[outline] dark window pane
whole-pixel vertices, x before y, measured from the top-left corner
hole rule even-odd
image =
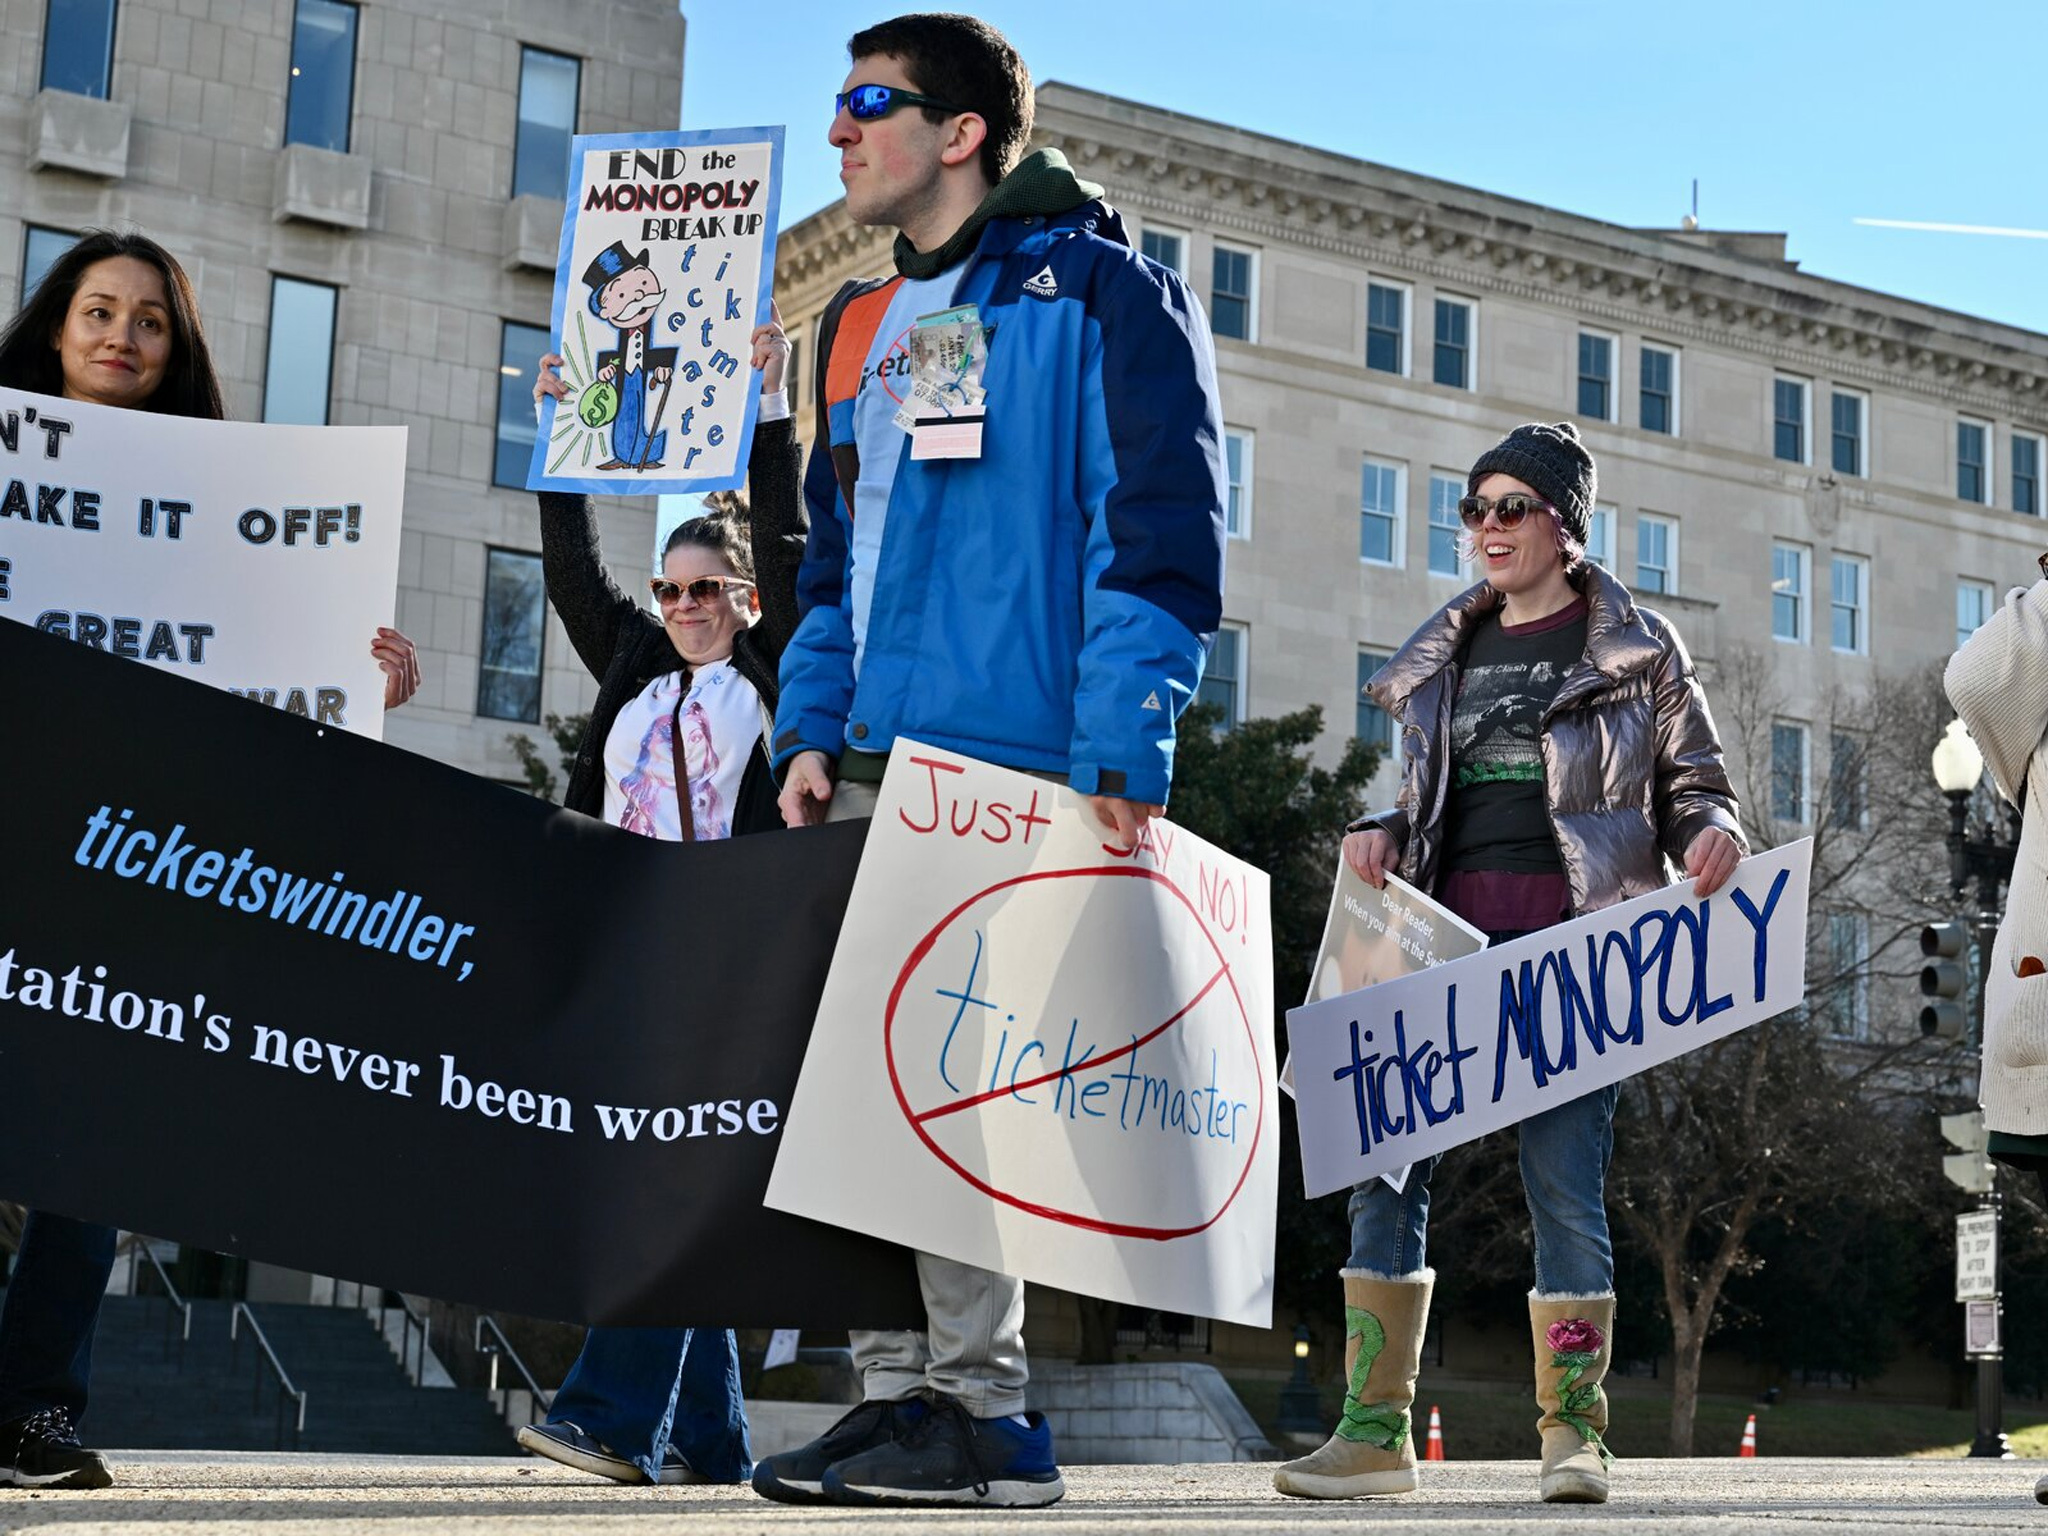
[[[1361,740],[1390,751],[1393,744],[1393,724],[1390,716],[1376,705],[1364,692],[1367,681],[1392,657],[1390,652],[1361,649],[1358,655],[1357,668],[1358,699],[1356,712],[1355,735]]]
[[[526,46],[521,50],[521,72],[512,197],[532,194],[560,200],[567,196],[571,140],[576,126],[580,70],[578,59]]]
[[[1672,354],[1658,349],[1646,347],[1641,350],[1641,385],[1639,423],[1644,430],[1668,434],[1672,432]]]
[[[1981,503],[1985,500],[1986,430],[1979,424],[1959,423],[1957,435],[1958,495],[1961,499]]]
[[[1437,384],[1460,389],[1469,387],[1470,310],[1466,305],[1439,299],[1435,306],[1435,343],[1433,377]]]
[[[78,236],[72,233],[30,225],[26,231],[20,300],[24,305],[52,264],[77,242]]]
[[[49,0],[46,11],[41,87],[103,99],[109,95],[115,12],[114,0]]]
[[[1802,383],[1782,379],[1774,381],[1774,455],[1780,460],[1797,463],[1805,462],[1806,392]]]
[[[349,149],[357,15],[356,6],[336,0],[298,0],[294,25],[285,142],[345,152]]]
[[[1251,265],[1250,253],[1217,247],[1213,252],[1211,322],[1214,335],[1244,340],[1249,338]]]
[[[541,559],[536,555],[498,549],[488,549],[477,707],[478,716],[534,723],[539,722],[545,593]]]
[[[1183,237],[1177,233],[1147,229],[1141,233],[1141,254],[1151,260],[1176,271],[1182,271],[1184,267]]]
[[[495,485],[524,489],[537,429],[532,402],[532,391],[539,357],[549,350],[550,335],[545,329],[508,321],[502,331],[494,476]]]
[[[1832,462],[1834,470],[1839,474],[1858,475],[1862,472],[1861,449],[1863,430],[1863,403],[1860,397],[1837,393],[1832,398]]]
[[[273,282],[263,418],[265,422],[324,426],[328,421],[337,290],[326,285],[277,276]]]
[[[1402,367],[1405,295],[1401,290],[1376,284],[1368,284],[1368,327],[1366,361],[1369,369],[1399,374]]]
[[[2041,439],[2014,435],[2012,442],[2013,477],[2012,481],[2014,511],[2037,516],[2041,514],[2040,492]]]
[[[1579,339],[1578,415],[1603,422],[1611,417],[1612,347],[1609,339],[1582,334]]]
[[[1240,648],[1241,632],[1225,626],[1215,635],[1197,691],[1197,701],[1214,704],[1222,710],[1224,726],[1232,726],[1240,722],[1238,703],[1242,661]]]

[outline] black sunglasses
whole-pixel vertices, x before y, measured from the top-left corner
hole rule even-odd
[[[1482,528],[1489,512],[1493,512],[1498,527],[1503,530],[1511,530],[1517,527],[1534,511],[1556,512],[1555,506],[1537,497],[1522,493],[1509,493],[1493,500],[1476,495],[1469,495],[1459,500],[1457,508],[1462,523],[1468,530],[1477,531]]]
[[[885,117],[900,106],[912,105],[928,107],[951,114],[961,114],[969,110],[932,97],[885,85],[863,84],[835,96],[836,111],[845,111],[856,120],[869,121]]]
[[[649,583],[651,592],[658,604],[665,607],[675,604],[686,594],[699,606],[706,606],[718,599],[727,590],[733,588],[750,589],[756,584],[737,578],[706,576],[682,584],[665,578],[652,578]]]

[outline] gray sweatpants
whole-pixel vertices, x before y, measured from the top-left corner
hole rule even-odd
[[[857,1330],[850,1333],[851,1347],[867,1401],[901,1400],[927,1388],[958,1400],[972,1416],[986,1418],[1024,1412],[1028,1367],[1023,1341],[1024,1285],[1019,1279],[921,1251],[916,1256],[928,1330]],[[842,781],[836,784],[826,819],[833,822],[871,817],[877,801],[879,785]]]

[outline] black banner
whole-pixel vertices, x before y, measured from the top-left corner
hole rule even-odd
[[[842,1327],[911,1324],[923,1315],[907,1251],[761,1207],[764,1190],[864,839],[863,822],[707,844],[663,844],[615,830],[425,759],[0,620],[0,717],[8,744],[0,833],[0,1196],[226,1253],[535,1316],[612,1324]]]

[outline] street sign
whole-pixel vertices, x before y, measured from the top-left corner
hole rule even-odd
[[[1945,1140],[1961,1151],[1943,1158],[1943,1174],[1950,1182],[1971,1193],[1984,1194],[1993,1191],[1996,1183],[1996,1167],[1985,1154],[1987,1135],[1981,1110],[1939,1116],[1940,1129]]]
[[[1996,1356],[2001,1353],[2001,1306],[1996,1299],[1984,1300],[1972,1300],[1965,1303],[1965,1348],[1967,1356],[1975,1357]]]
[[[1957,1300],[1965,1302],[1998,1297],[1998,1219],[1995,1211],[1974,1211],[1957,1216]]]

